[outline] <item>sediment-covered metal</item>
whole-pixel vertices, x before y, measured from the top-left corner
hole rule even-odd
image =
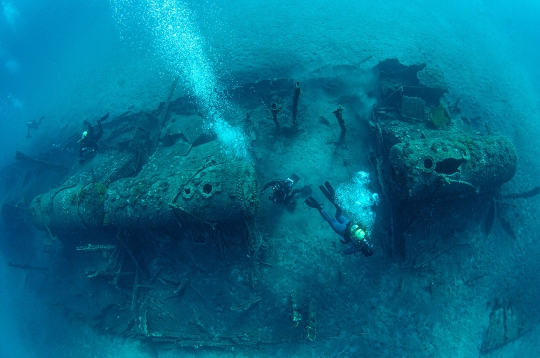
[[[221,152],[219,145],[215,141],[192,148],[188,156],[184,155],[186,148],[182,145],[175,145],[159,150],[148,162],[137,176],[118,180],[110,184],[108,188],[98,182],[60,187],[38,196],[32,201],[30,211],[34,225],[39,229],[57,231],[84,230],[93,230],[110,226],[124,229],[141,228],[168,228],[200,223],[216,223],[249,219],[254,216],[258,204],[257,185],[255,170],[249,162],[232,160]]]
[[[245,162],[235,162],[216,164],[210,162],[198,169],[194,168],[175,171],[169,175],[145,176],[120,180],[112,184],[107,193],[105,208],[112,225],[119,227],[166,227],[205,222],[222,222],[248,219],[254,215],[257,203],[255,171],[252,166]]]
[[[63,231],[78,230],[94,230],[102,227],[107,224],[103,205],[105,196],[106,188],[102,183],[90,183],[85,185],[66,186],[53,189],[43,194],[37,196],[32,200],[29,210],[31,214],[32,221],[37,228],[41,230],[59,230]]]
[[[422,200],[430,198],[437,198],[469,192],[484,192],[496,189],[513,177],[516,171],[517,159],[515,147],[507,138],[499,136],[478,136],[474,137],[462,135],[458,136],[429,139],[398,143],[391,148],[389,158],[391,170],[392,190],[396,198],[400,200]]]

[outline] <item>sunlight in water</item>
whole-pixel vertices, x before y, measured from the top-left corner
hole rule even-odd
[[[11,27],[15,27],[19,17],[19,11],[9,2],[4,2],[6,1],[2,2],[3,12],[4,17],[6,21]]]

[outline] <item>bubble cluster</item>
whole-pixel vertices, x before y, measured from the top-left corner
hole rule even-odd
[[[341,184],[336,191],[336,202],[348,215],[350,220],[359,223],[369,231],[371,231],[375,220],[375,213],[372,209],[373,205],[378,205],[379,201],[378,194],[371,192],[368,186],[370,181],[368,173],[360,171],[361,172],[356,173],[350,182]]]

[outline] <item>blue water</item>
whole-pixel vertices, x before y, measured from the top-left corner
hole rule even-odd
[[[307,77],[330,66],[352,66],[361,63],[367,68],[394,56],[406,64],[425,63],[443,73],[454,100],[460,95],[463,114],[469,117],[482,116],[497,133],[508,135],[516,145],[519,157],[518,173],[511,185],[512,191],[524,191],[539,184],[540,169],[538,143],[540,132],[540,1],[456,1],[444,4],[437,1],[287,1],[237,0],[225,1],[125,0],[68,1],[64,0],[5,0],[0,3],[0,126],[3,140],[0,146],[0,168],[12,162],[16,150],[36,154],[50,148],[58,133],[63,139],[79,131],[84,118],[97,118],[108,111],[115,117],[130,108],[152,110],[164,99],[173,80],[179,79],[177,93],[193,96],[204,119],[205,129],[216,132],[223,154],[252,163],[266,158],[254,158],[249,148],[253,139],[237,124],[244,115],[226,91],[237,85],[265,79]],[[0,250],[0,357],[117,357],[176,356],[171,352],[150,352],[136,342],[122,340],[98,334],[89,327],[52,313],[47,300],[54,288],[45,286],[41,274],[15,270],[7,266],[8,261],[26,262],[42,260],[41,232],[29,231],[16,242],[4,235]],[[540,263],[535,257],[540,251],[537,240],[540,199],[535,197],[528,200],[518,218],[523,224],[521,242],[510,247],[506,263],[525,262],[514,277],[497,277],[512,287],[530,286],[530,295],[523,299],[529,303],[540,291],[540,280],[529,272]],[[474,336],[457,334],[455,328],[435,323],[437,341],[423,342],[436,357],[477,356],[487,319],[484,315],[478,329],[466,327]],[[358,332],[344,330],[337,336],[322,343],[336,357],[362,356],[360,341],[380,348],[381,356],[390,356],[386,341],[364,339],[361,326]],[[540,331],[535,325],[529,333],[489,356],[540,357]],[[409,323],[386,328],[387,322],[372,326],[384,331],[386,339],[401,347],[408,334],[399,329],[419,329],[414,339],[422,342],[423,331],[406,312],[407,308],[397,316]],[[445,317],[449,321],[474,321],[481,308],[463,303],[460,309],[454,304]],[[303,343],[279,348],[275,356],[320,356],[317,346]],[[26,123],[43,115],[45,119],[39,129],[26,139]],[[338,312],[333,323],[341,321],[339,316],[355,315],[355,304],[351,301],[348,311]],[[190,350],[182,355],[220,355],[219,351]],[[447,282],[445,288],[459,298],[460,284]],[[405,349],[393,353],[396,357],[417,356],[418,352]],[[226,352],[232,356],[257,356],[257,352]],[[350,85],[367,83],[370,79],[354,78]],[[318,173],[320,163],[314,163],[306,172]],[[376,301],[373,306],[385,306],[388,302]],[[410,302],[412,308],[428,303]],[[539,305],[530,315],[539,316]],[[287,163],[277,163],[275,168],[286,167]],[[306,223],[290,221],[297,227]]]

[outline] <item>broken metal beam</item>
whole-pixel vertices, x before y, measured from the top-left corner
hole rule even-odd
[[[247,310],[252,306],[258,302],[261,301],[262,297],[260,296],[259,296],[254,297],[254,298],[237,305],[231,306],[231,311],[243,311]]]
[[[27,270],[48,271],[49,270],[49,268],[44,267],[32,266],[28,264],[15,264],[11,262],[8,262],[8,266],[12,267],[19,268]]]
[[[99,270],[92,273],[87,274],[88,279],[89,278],[102,277],[112,277],[116,278],[122,276],[129,276],[133,275],[133,272],[115,272],[99,271]]]
[[[76,247],[76,250],[79,251],[110,251],[116,249],[116,246],[114,245],[95,245],[89,244],[85,246],[80,246]]]
[[[61,171],[65,171],[70,169],[68,168],[60,165],[47,162],[34,158],[19,151],[16,151],[15,159],[21,161],[23,161],[40,165],[52,170]]]

